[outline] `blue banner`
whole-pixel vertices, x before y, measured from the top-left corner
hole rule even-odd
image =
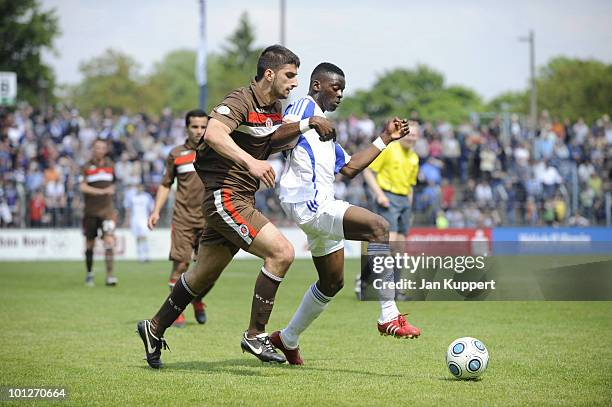
[[[511,227],[506,228],[496,228],[492,230],[494,254],[558,254],[562,255],[585,254],[612,254],[612,228],[572,228],[568,227],[550,228]]]

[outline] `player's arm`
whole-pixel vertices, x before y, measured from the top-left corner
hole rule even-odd
[[[264,182],[265,185],[270,188],[274,187],[275,181],[275,174],[273,169],[266,161],[256,159],[237,145],[230,135],[231,131],[230,127],[215,118],[211,118],[209,122],[203,138],[207,145],[214,149],[218,154],[239,164],[247,168],[250,174]]]
[[[389,207],[390,203],[388,198],[378,184],[374,171],[369,168],[365,168],[363,171],[363,175],[366,183],[372,192],[378,204],[385,208]]]
[[[272,153],[281,151],[295,147],[299,135],[304,133],[312,129],[316,130],[320,137],[321,141],[327,141],[333,139],[335,136],[334,128],[326,118],[317,116],[311,116],[309,118],[294,122],[286,123],[282,125],[272,134],[271,141]]]
[[[148,220],[147,225],[150,230],[153,230],[159,220],[161,211],[165,204],[169,195],[170,188],[176,178],[176,170],[174,150],[166,157],[165,166],[162,179],[155,196],[155,202],[151,205],[152,207]]]
[[[170,188],[160,184],[156,193],[155,201],[153,209],[149,217],[148,222],[148,229],[153,230],[159,220],[161,210],[165,204],[167,200],[169,194]]]
[[[395,118],[387,124],[386,128],[375,142],[353,155],[350,160],[339,172],[351,179],[361,172],[376,159],[381,152],[383,148],[391,142],[399,139],[405,136],[409,133],[409,126],[408,121]],[[376,146],[383,142],[382,146]]]

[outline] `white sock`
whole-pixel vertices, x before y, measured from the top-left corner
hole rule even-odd
[[[382,324],[390,321],[400,314],[395,302],[395,290],[382,289],[377,291],[379,298],[379,302],[381,307],[381,311],[378,322]],[[390,246],[386,243],[368,243],[368,256],[390,256]],[[379,275],[383,282],[394,282],[395,278],[394,276],[395,268],[393,267],[385,267],[383,271]]]
[[[325,296],[317,287],[316,282],[307,289],[299,306],[286,328],[281,330],[281,338],[284,345],[290,349],[294,349],[298,347],[299,336],[324,310],[332,297]]]
[[[149,259],[149,251],[148,242],[147,240],[143,240],[142,245],[142,257],[143,261],[145,261]]]
[[[138,241],[137,244],[137,252],[138,260],[142,262],[144,260],[143,243],[140,241]]]
[[[396,318],[400,314],[396,304],[395,300],[381,300],[379,301],[381,308],[381,313],[378,322],[382,324],[390,321]]]

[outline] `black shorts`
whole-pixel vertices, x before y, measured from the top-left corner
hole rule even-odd
[[[112,219],[108,219],[104,217],[94,216],[87,216],[83,218],[82,226],[83,228],[83,233],[87,240],[92,240],[99,236],[99,232],[101,232],[101,236],[103,237],[107,235],[113,235],[115,230],[115,221]]]

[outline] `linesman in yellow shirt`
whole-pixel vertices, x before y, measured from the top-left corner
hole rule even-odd
[[[413,194],[412,187],[416,185],[419,168],[419,156],[414,152],[413,147],[419,135],[420,130],[418,122],[412,121],[410,125],[410,133],[400,140],[390,143],[370,165],[363,172],[365,180],[374,195],[375,201],[374,211],[386,219],[389,223],[389,241],[393,252],[400,253],[405,251],[404,242],[410,226],[412,199]],[[355,292],[358,299],[362,299],[365,292],[369,275],[364,275],[365,269],[357,277]],[[397,294],[396,299],[402,299],[404,294]]]
[[[374,196],[376,204],[375,211],[390,223],[390,242],[400,242],[404,241],[409,229],[410,223],[413,191],[413,187],[416,183],[419,169],[419,158],[413,149],[420,130],[417,122],[411,122],[410,133],[405,137],[395,142],[390,143],[372,163],[363,172],[366,181]]]

